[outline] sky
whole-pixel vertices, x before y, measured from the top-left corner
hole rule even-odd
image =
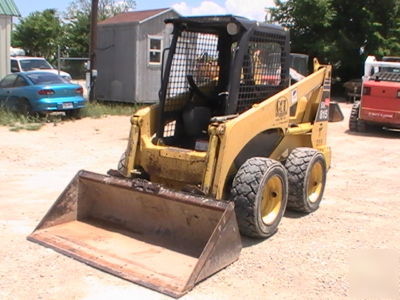
[[[264,20],[265,16],[265,8],[274,6],[273,0],[185,0],[136,0],[136,10],[142,10],[151,9],[172,7],[179,13],[183,15],[196,15],[219,14],[231,14],[243,16],[252,19],[260,21]],[[14,0],[23,18],[35,11],[40,11],[49,8],[55,8],[60,11],[64,11],[69,5],[70,1],[66,0],[38,0],[34,1],[30,0]]]

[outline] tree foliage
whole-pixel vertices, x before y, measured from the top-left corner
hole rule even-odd
[[[64,28],[65,32],[64,41],[65,45],[67,45],[67,51],[68,56],[73,57],[88,57],[89,53],[89,44],[90,22],[90,15],[83,13],[76,13],[75,17],[67,23],[65,24]]]
[[[61,40],[63,29],[61,21],[55,9],[47,9],[41,12],[36,12],[32,13],[25,18],[21,20],[19,24],[16,24],[12,37],[12,45],[15,47],[19,47],[24,48],[28,55],[35,56],[43,56],[53,61],[56,55],[58,46],[61,42]]]
[[[98,18],[100,21],[113,16],[117,14],[131,10],[135,8],[136,4],[135,0],[98,0]],[[91,11],[91,6],[92,0],[73,0],[70,4],[68,8],[66,13],[67,17],[73,18],[77,15],[83,14],[89,16]]]
[[[66,25],[66,44],[68,47],[68,55],[78,57],[87,57],[89,50],[90,17],[91,11],[91,0],[73,0],[69,6],[65,14],[66,19],[70,21]],[[134,9],[136,5],[135,1],[131,0],[99,0],[98,9],[98,20],[101,21],[114,15]]]
[[[71,57],[88,57],[89,47],[91,0],[73,0],[67,10],[62,14],[63,18],[60,17],[55,9],[47,9],[41,12],[36,12],[32,13],[27,17],[21,19],[19,24],[16,24],[12,37],[12,46],[23,48],[30,56],[42,56],[54,62],[57,55],[58,46],[60,46],[63,55],[67,55]],[[135,1],[131,0],[99,0],[98,19],[100,21],[117,14],[131,10],[135,8]]]
[[[275,0],[276,7],[271,9],[271,14],[273,19],[289,29],[291,34],[291,47],[293,52],[306,53],[334,65],[337,75],[344,80],[360,76],[362,72],[362,66],[367,55],[381,56],[386,55],[400,55],[400,43],[398,39],[400,31],[400,0],[366,0],[362,1],[342,0]]]

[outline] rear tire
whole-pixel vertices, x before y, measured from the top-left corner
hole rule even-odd
[[[290,154],[286,161],[285,166],[288,172],[289,192],[287,208],[293,210],[306,213],[310,213],[318,209],[320,203],[324,192],[326,181],[326,172],[327,174],[326,163],[323,154],[316,150],[311,148],[295,148]]]
[[[80,119],[81,117],[80,112],[81,114],[81,110],[79,109],[73,109],[71,110],[67,110],[65,111],[66,117],[74,119]]]
[[[17,99],[16,108],[16,112],[25,115],[30,115],[32,112],[32,108],[28,100],[24,98],[19,98],[21,99]]]
[[[231,197],[235,204],[235,210],[239,227],[241,233],[247,236],[259,238],[265,238],[270,236],[275,233],[284,213],[286,207],[288,194],[288,184],[286,170],[280,162],[267,158],[255,157],[247,160],[239,169],[233,181],[231,191]]]
[[[117,169],[119,173],[125,177],[126,172],[127,168],[126,163],[126,152],[123,152],[118,163]]]

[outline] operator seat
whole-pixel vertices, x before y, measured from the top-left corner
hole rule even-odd
[[[184,130],[186,135],[190,137],[198,137],[207,133],[208,125],[212,116],[212,113],[210,108],[206,106],[196,106],[191,103],[187,105],[182,114],[183,124]]]

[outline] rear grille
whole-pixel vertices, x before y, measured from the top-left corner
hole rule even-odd
[[[400,73],[388,72],[378,72],[372,76],[372,79],[378,81],[385,81],[396,82],[400,82]]]

